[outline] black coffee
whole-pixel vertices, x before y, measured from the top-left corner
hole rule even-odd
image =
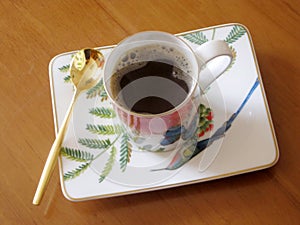
[[[115,78],[111,80],[111,86],[117,86],[114,91],[113,95],[118,95],[118,99],[122,99],[127,108],[137,113],[156,114],[162,113],[170,110],[177,106],[184,101],[187,96],[189,91],[188,82],[189,76],[179,69],[171,64],[155,61],[148,61],[150,62],[134,63],[123,68],[112,76]]]

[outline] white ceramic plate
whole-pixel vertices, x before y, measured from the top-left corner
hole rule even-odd
[[[249,32],[242,24],[228,24],[187,32],[177,35],[194,48],[210,39],[221,39],[227,41],[235,56],[234,61],[230,69],[210,87],[210,89],[203,98],[203,111],[201,115],[207,124],[199,126],[199,141],[211,137],[233,114],[238,112],[237,116],[232,122],[226,133],[190,159],[183,163],[184,158],[188,153],[185,149],[169,152],[155,152],[140,151],[133,146],[125,149],[120,146],[124,143],[128,144],[122,135],[118,135],[111,105],[101,84],[81,95],[75,107],[72,119],[63,144],[63,153],[59,158],[59,164],[62,190],[66,198],[73,201],[78,201],[136,193],[178,186],[221,178],[267,168],[275,164],[279,156],[279,152],[254,50]],[[60,126],[73,94],[72,84],[68,80],[68,67],[74,52],[67,52],[54,57],[50,62],[49,69],[54,117],[56,132]],[[106,58],[114,47],[99,47]],[[123,155],[131,152],[130,162]],[[208,113],[208,109],[212,110],[213,118]],[[256,81],[257,86],[253,87]],[[202,132],[208,128],[206,132]]]

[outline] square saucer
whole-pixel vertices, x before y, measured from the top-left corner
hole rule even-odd
[[[130,194],[168,188],[222,178],[263,169],[273,166],[278,161],[279,151],[253,45],[249,31],[242,24],[227,24],[177,34],[177,36],[185,41],[194,49],[209,40],[216,39],[225,40],[229,45],[234,56],[232,64],[225,74],[214,83],[204,97],[202,109],[200,117],[206,120],[206,126],[199,124],[198,150],[186,160],[182,157],[186,155],[185,149],[181,149],[170,152],[151,152],[138,150],[124,137],[117,132],[118,125],[112,120],[115,114],[101,82],[93,88],[81,94],[77,102],[62,146],[62,150],[59,159],[59,170],[62,190],[65,197],[72,201],[79,201]],[[53,58],[49,65],[49,71],[54,119],[56,134],[61,124],[73,94],[73,89],[68,72],[70,61],[75,51],[60,54]],[[114,46],[107,46],[98,48],[107,58]],[[227,126],[222,135],[215,136],[225,123]],[[123,157],[125,153],[131,156],[129,161]],[[208,145],[203,146],[204,140],[211,140]],[[131,148],[122,148],[124,141]]]

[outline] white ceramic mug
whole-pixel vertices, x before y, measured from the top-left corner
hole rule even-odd
[[[199,118],[200,97],[207,87],[219,77],[228,67],[232,60],[232,53],[226,42],[219,40],[208,41],[193,51],[187,43],[175,36],[164,32],[154,31],[148,31],[135,34],[127,38],[117,45],[106,60],[104,71],[104,86],[121,123],[131,139],[139,149],[151,151],[166,151],[175,149],[187,143],[192,144],[196,143],[192,141],[195,134]],[[179,103],[177,97],[183,92],[182,86],[161,77],[141,74],[140,78],[122,88],[120,86],[120,80],[124,74],[132,70],[136,70],[148,64],[150,62],[156,62],[171,65],[175,68],[173,72],[176,76],[177,70],[180,72],[177,78],[184,80],[188,87],[188,90],[185,97]],[[152,96],[165,100],[170,103],[173,107],[166,111],[157,113],[151,113],[137,112],[132,110],[135,104],[139,101]],[[130,101],[124,101],[125,94],[130,97]],[[198,81],[201,75],[201,82]]]

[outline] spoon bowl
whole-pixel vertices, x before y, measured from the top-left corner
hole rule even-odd
[[[101,73],[104,62],[104,58],[102,54],[98,51],[94,49],[90,49],[86,48],[81,50],[76,53],[71,62],[70,71],[71,80],[75,87],[80,90],[84,90],[89,89],[96,85],[99,81],[101,76],[98,75]]]

